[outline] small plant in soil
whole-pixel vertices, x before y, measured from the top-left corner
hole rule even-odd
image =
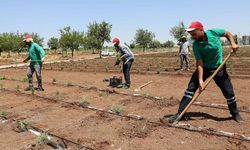
[[[23,121],[19,121],[19,129],[23,132],[27,131],[29,126],[29,122],[26,120],[21,120]]]
[[[145,97],[149,97],[149,92],[145,91],[144,90],[143,96]]]
[[[20,86],[18,84],[15,89],[16,89],[17,92],[20,92]]]
[[[4,89],[4,88],[3,84],[0,84],[0,89]]]
[[[27,82],[28,81],[28,77],[23,77],[22,82]]]
[[[1,111],[0,113],[0,117],[4,119],[7,119],[8,113],[4,111]]]
[[[31,87],[31,93],[33,96],[35,92],[35,88],[33,87]]]
[[[67,82],[66,86],[73,86],[73,84],[71,82]]]
[[[156,73],[159,74],[160,74],[160,66],[161,65],[157,64],[157,68]]]
[[[79,107],[83,107],[83,108],[88,106],[90,103],[87,98],[82,98],[80,101],[79,105],[81,106]]]
[[[52,80],[52,84],[55,84],[56,83],[56,79],[54,77]]]
[[[52,142],[49,138],[48,134],[45,132],[44,132],[40,134],[37,138],[38,143],[42,145],[45,145],[53,143]]]
[[[5,80],[8,79],[4,76],[1,76],[0,79],[1,80]]]
[[[108,96],[110,94],[107,92],[100,92],[99,95],[100,97],[104,96]]]
[[[123,111],[123,106],[118,104],[117,105],[113,105],[111,108],[111,111],[117,114],[121,114]]]

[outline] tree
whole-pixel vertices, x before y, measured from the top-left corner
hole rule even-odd
[[[88,28],[87,37],[86,35],[85,42],[84,42],[86,47],[92,49],[94,54],[94,49],[95,49],[99,50],[100,56],[101,59],[101,51],[103,47],[104,42],[110,42],[111,40],[110,31],[111,33],[112,25],[104,21],[100,23],[95,22],[91,23],[89,23]]]
[[[4,33],[0,34],[0,56],[2,51],[6,51],[8,52],[8,56],[10,56],[10,52],[12,51],[13,52],[18,52],[18,51],[23,45],[22,39],[22,35],[21,35],[18,33]]]
[[[53,37],[51,38],[50,38],[47,44],[51,50],[55,50],[55,54],[56,52],[56,51],[59,47],[59,42],[58,38]]]
[[[162,44],[162,47],[166,48],[170,48],[174,47],[175,43],[172,41],[169,40],[165,42]]]
[[[149,44],[154,40],[152,39],[156,36],[155,35],[154,33],[149,31],[146,29],[147,30],[139,29],[136,31],[135,40],[136,44],[139,44],[143,49],[143,53],[145,50],[145,48],[149,47]]]
[[[157,40],[153,40],[149,45],[150,48],[160,48],[161,46],[161,45],[160,41]]]
[[[76,31],[70,28],[72,27],[69,26],[59,30],[60,32],[60,36],[59,41],[60,47],[67,51],[67,49],[70,49],[72,52],[72,57],[74,57],[74,50],[78,50],[81,45],[83,44],[84,34],[83,32]]]
[[[186,27],[185,26],[183,22],[180,22],[180,24],[171,28],[170,31],[170,33],[178,42],[182,36],[187,36],[187,34],[185,30]]]

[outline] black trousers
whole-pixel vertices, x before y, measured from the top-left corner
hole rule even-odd
[[[214,78],[214,80],[216,84],[221,90],[223,94],[227,101],[228,107],[231,115],[237,114],[238,112],[237,108],[236,99],[231,81],[226,69],[226,65],[224,65],[222,69],[218,72]],[[185,92],[183,97],[180,103],[178,111],[179,113],[182,112],[189,103],[191,100],[194,94],[199,87],[198,74],[197,69],[193,74],[189,82],[188,87]],[[213,72],[217,69],[213,69],[203,68],[203,80],[205,81],[209,76],[213,74]]]
[[[125,82],[128,86],[129,85],[131,84],[130,75],[130,70],[133,63],[134,59],[130,59],[126,64],[124,62],[123,65],[123,72],[125,80]]]

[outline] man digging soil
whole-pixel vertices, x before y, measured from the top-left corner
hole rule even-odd
[[[215,29],[204,31],[202,23],[198,22],[192,22],[190,26],[186,30],[192,37],[194,41],[193,46],[193,50],[197,65],[197,69],[193,74],[189,82],[188,87],[185,92],[183,97],[179,105],[178,113],[170,117],[164,116],[160,121],[171,123],[175,122],[177,119],[186,119],[185,115],[180,118],[178,117],[190,102],[192,99],[197,89],[199,88],[200,92],[204,90],[205,80],[222,64],[223,56],[223,51],[222,46],[220,41],[220,37],[226,37],[229,41],[231,43],[232,51],[235,52],[238,50],[238,46],[235,42],[233,37],[231,33],[226,31],[223,29]],[[228,107],[233,119],[238,122],[242,122],[242,119],[237,108],[236,98],[234,92],[230,77],[229,76],[226,69],[226,65],[224,65],[220,71],[215,75],[213,79],[218,87],[220,88],[223,94],[227,101]]]
[[[42,47],[40,47],[37,43],[33,42],[32,36],[27,34],[27,35],[24,36],[24,41],[28,48],[28,56],[23,62],[27,63],[30,59],[30,63],[28,67],[27,73],[28,81],[29,85],[28,86],[25,90],[26,91],[32,90],[33,88],[33,74],[35,71],[37,77],[38,85],[37,90],[40,91],[44,91],[43,87],[42,86],[42,75],[41,77],[42,63],[44,62],[45,56],[45,52]]]
[[[130,88],[131,83],[130,76],[130,70],[134,60],[134,56],[131,50],[124,44],[120,44],[120,40],[118,38],[114,38],[113,40],[113,44],[115,48],[116,52],[120,54],[120,58],[117,58],[116,61],[115,65],[119,65],[120,64],[120,60],[124,61],[123,62],[123,70],[125,81],[125,83],[121,86],[126,89]]]

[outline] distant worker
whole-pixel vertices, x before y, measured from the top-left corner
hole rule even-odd
[[[119,65],[120,64],[120,60],[124,61],[123,62],[123,72],[125,80],[125,83],[123,84],[123,88],[127,89],[130,88],[131,83],[130,76],[130,70],[134,60],[134,55],[130,49],[129,48],[129,47],[124,44],[120,44],[120,40],[118,38],[114,38],[113,40],[113,44],[115,48],[116,52],[120,54],[120,58],[116,60],[116,61],[115,65]]]
[[[183,70],[184,70],[184,61],[185,63],[185,67],[186,65],[185,69],[188,70],[189,70],[189,56],[188,56],[190,52],[189,42],[187,40],[186,36],[182,36],[182,38],[180,40],[179,54],[180,56],[180,69]]]
[[[45,57],[45,52],[42,47],[37,44],[38,43],[33,42],[32,36],[27,34],[27,35],[24,36],[24,40],[23,40],[28,48],[28,57],[22,62],[28,62],[30,59],[30,64],[29,64],[27,72],[28,82],[28,87],[24,90],[27,91],[31,90],[34,88],[33,85],[33,74],[35,71],[36,75],[38,84],[38,87],[34,89],[36,89],[39,91],[44,91],[43,87],[42,86],[42,74],[41,76],[42,65],[44,61]]]

